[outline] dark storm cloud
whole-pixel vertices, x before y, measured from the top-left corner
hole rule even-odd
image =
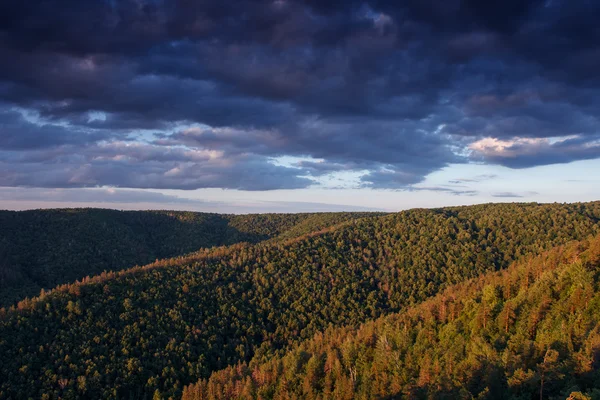
[[[274,165],[264,158],[250,155],[242,155],[225,159],[218,154],[204,151],[195,151],[176,149],[165,151],[154,146],[123,143],[112,143],[89,146],[74,153],[70,146],[52,152],[46,151],[30,152],[25,155],[8,152],[0,152],[0,182],[0,186],[44,187],[70,188],[83,187],[110,186],[136,188],[176,189],[223,188],[247,190],[295,189],[310,186],[313,182],[306,178],[299,177],[297,169]]]
[[[444,132],[465,136],[484,136],[496,138],[530,137],[541,138],[575,135],[589,136],[597,134],[600,122],[592,110],[600,105],[600,100],[590,98],[589,91],[580,90],[576,93],[570,93],[563,87],[552,87],[524,88],[515,88],[511,94],[505,95],[485,94],[471,96],[467,101],[460,118],[444,127]],[[569,100],[569,96],[588,97],[587,104],[577,104],[575,97]]]
[[[486,2],[471,0],[344,1],[256,0],[213,1],[167,0],[31,0],[0,3],[0,57],[7,62],[0,63],[0,186],[69,187],[107,185],[138,188],[185,188],[221,187],[254,190],[307,187],[316,183],[311,179],[341,172],[362,173],[361,186],[376,188],[406,188],[421,182],[427,175],[452,163],[481,162],[519,168],[599,157],[597,111],[600,106],[600,32],[597,28],[600,3],[561,0]],[[284,156],[306,158],[293,167],[280,166],[273,159]],[[22,113],[34,115],[36,120],[24,119]]]
[[[90,132],[82,129],[72,128],[68,128],[63,126],[43,123],[38,124],[27,121],[21,113],[15,110],[4,109],[0,108],[0,150],[24,151],[42,149],[47,149],[65,145],[85,146],[85,145],[103,140],[109,140],[114,136],[109,133],[105,132]]]
[[[418,183],[422,180],[422,176],[426,175],[428,171],[424,171],[420,173],[410,173],[402,171],[382,169],[370,172],[362,177],[361,180],[364,184],[365,187],[369,187],[377,189],[391,189],[401,187],[406,187]]]
[[[361,168],[365,169],[369,166],[363,165],[352,164],[350,163],[344,164],[328,162],[301,161],[296,164],[300,167],[304,169],[312,176],[321,176],[330,174],[335,172],[356,170]]]
[[[222,151],[229,155],[251,153],[269,157],[289,155],[299,157],[307,156],[316,159],[324,159],[324,162],[302,161],[297,165],[302,173],[314,176],[320,176],[335,172],[372,170],[365,178],[375,187],[379,187],[380,177],[388,175],[376,171],[386,169],[397,173],[397,177],[402,176],[409,177],[402,180],[396,178],[388,183],[405,185],[420,182],[425,175],[451,162],[459,162],[460,158],[452,153],[448,139],[442,136],[424,133],[420,134],[419,140],[413,140],[414,129],[427,124],[411,122],[398,123],[381,121],[377,123],[362,120],[329,122],[318,120],[310,120],[284,127],[282,131],[276,130],[205,129],[199,128],[188,129],[156,141],[156,144],[170,145],[183,144],[190,147]]]
[[[547,139],[522,139],[514,141],[483,141],[474,143],[471,147],[474,159],[478,159],[487,163],[501,165],[513,168],[525,168],[540,165],[567,163],[575,161],[600,158],[600,136],[586,138],[575,137],[551,141]]]

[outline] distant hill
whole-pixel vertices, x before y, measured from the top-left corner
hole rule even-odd
[[[0,306],[9,305],[28,296],[37,296],[42,288],[49,289],[57,285],[70,282],[106,271],[121,270],[137,265],[146,264],[155,260],[184,254],[208,247],[228,245],[239,242],[256,243],[260,241],[274,238],[293,229],[303,231],[313,226],[320,227],[327,223],[335,224],[351,219],[380,214],[360,213],[290,214],[225,215],[205,213],[164,211],[121,211],[102,209],[57,209],[14,212],[0,210]],[[291,231],[286,237],[295,235]]]
[[[212,374],[210,378],[190,386],[184,391],[183,400],[246,399],[369,399],[376,398],[439,399],[520,399],[549,398],[600,399],[600,236],[593,239],[557,248],[538,257],[526,259],[499,273],[493,273],[449,288],[437,296],[401,313],[386,316],[357,328],[331,328],[296,347],[284,356],[269,360],[259,357],[248,364],[242,363]]]
[[[180,396],[184,386],[240,361],[265,360],[284,355],[290,347],[332,326],[357,326],[371,319],[402,311],[437,294],[442,290],[483,274],[507,268],[515,259],[541,252],[575,239],[580,240],[600,233],[600,202],[581,204],[502,204],[409,211],[377,217],[358,219],[295,238],[204,250],[191,255],[117,273],[102,274],[77,284],[65,285],[36,299],[25,301],[0,315],[0,398],[29,397],[147,398]]]

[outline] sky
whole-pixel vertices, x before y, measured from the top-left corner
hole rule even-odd
[[[600,2],[588,0],[507,1],[449,0],[361,1],[283,0],[32,0],[0,2],[0,155],[0,209],[18,209],[69,207],[97,207],[127,209],[174,209],[233,213],[383,210],[392,211],[416,207],[432,207],[493,202],[571,202],[600,200]]]

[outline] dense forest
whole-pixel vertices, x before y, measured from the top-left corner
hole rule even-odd
[[[18,212],[0,211],[0,306],[9,305],[28,296],[37,296],[42,288],[49,289],[59,284],[73,282],[86,276],[146,264],[156,260],[192,252],[202,248],[227,245],[240,242],[255,243],[285,234],[285,238],[291,237],[356,218],[379,215],[374,213],[275,214],[243,215],[226,215],[190,212],[158,211],[122,211],[98,209],[61,209],[57,210],[39,210]]]
[[[210,376],[214,372],[240,362],[278,360],[292,347],[324,330],[342,326],[353,327],[388,314],[400,312],[437,294],[451,286],[507,267],[515,260],[529,254],[537,254],[573,240],[581,240],[600,233],[600,202],[581,204],[503,204],[411,211],[355,220],[332,227],[296,224],[298,234],[318,230],[298,237],[201,250],[194,254],[116,273],[106,273],[64,286],[0,312],[0,398],[126,398],[179,397],[184,386]],[[490,397],[484,386],[459,390],[444,380],[442,387],[432,378],[441,364],[434,350],[429,350],[430,376],[414,386],[409,375],[403,377],[397,393],[466,395],[465,390],[482,397]],[[486,302],[483,335],[494,335],[491,322],[499,311]],[[533,344],[515,350],[536,361],[535,336],[528,335]],[[266,387],[264,397],[277,394],[279,379],[276,374]],[[524,363],[523,379],[535,382],[537,370]],[[453,315],[469,323],[469,308],[457,308]],[[314,381],[314,395],[324,394],[325,382],[319,378]],[[367,397],[380,393],[368,386],[354,388]],[[478,341],[485,353],[507,344],[494,341],[490,350],[483,341]],[[447,324],[447,319],[428,319],[414,328],[418,331],[426,323]],[[497,294],[497,307],[517,294]],[[204,382],[192,388],[188,394],[203,393]],[[420,332],[432,341],[436,338],[433,329]],[[239,363],[238,372],[248,382],[244,365]],[[535,299],[522,299],[524,305],[538,306]],[[468,348],[466,339],[456,344],[457,364],[461,343]],[[488,372],[496,374],[497,368],[510,366],[493,364]],[[365,372],[353,366],[352,379]],[[322,360],[317,357],[312,362],[319,370]],[[296,387],[290,386],[290,393],[302,396]],[[523,315],[515,307],[515,321]],[[550,383],[547,394],[555,393]],[[397,362],[390,367],[405,368]],[[462,382],[463,375],[451,378]],[[461,371],[471,371],[461,363]],[[385,379],[395,379],[390,372]]]
[[[538,257],[524,260],[499,273],[493,273],[449,288],[437,296],[401,313],[386,316],[357,328],[330,328],[298,346],[282,357],[269,360],[259,357],[249,364],[241,363],[215,373],[211,377],[185,389],[183,400],[236,399],[256,398],[269,399],[320,399],[427,398],[464,399],[483,398],[510,399],[553,398],[600,398],[600,247],[600,235],[593,239],[557,248]]]

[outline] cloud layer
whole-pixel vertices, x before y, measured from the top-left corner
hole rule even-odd
[[[9,61],[0,64],[0,186],[58,188],[106,186],[165,189],[229,188],[247,190],[295,189],[324,184],[327,178],[344,172],[358,175],[359,186],[385,189],[410,188],[429,174],[453,163],[485,163],[521,168],[600,157],[597,110],[600,105],[600,32],[597,28],[600,4],[565,0],[485,2],[466,0],[353,1],[329,2],[306,0],[238,0],[228,1],[104,0],[1,2],[0,7],[0,58]],[[280,161],[287,157],[303,160],[290,165]]]

